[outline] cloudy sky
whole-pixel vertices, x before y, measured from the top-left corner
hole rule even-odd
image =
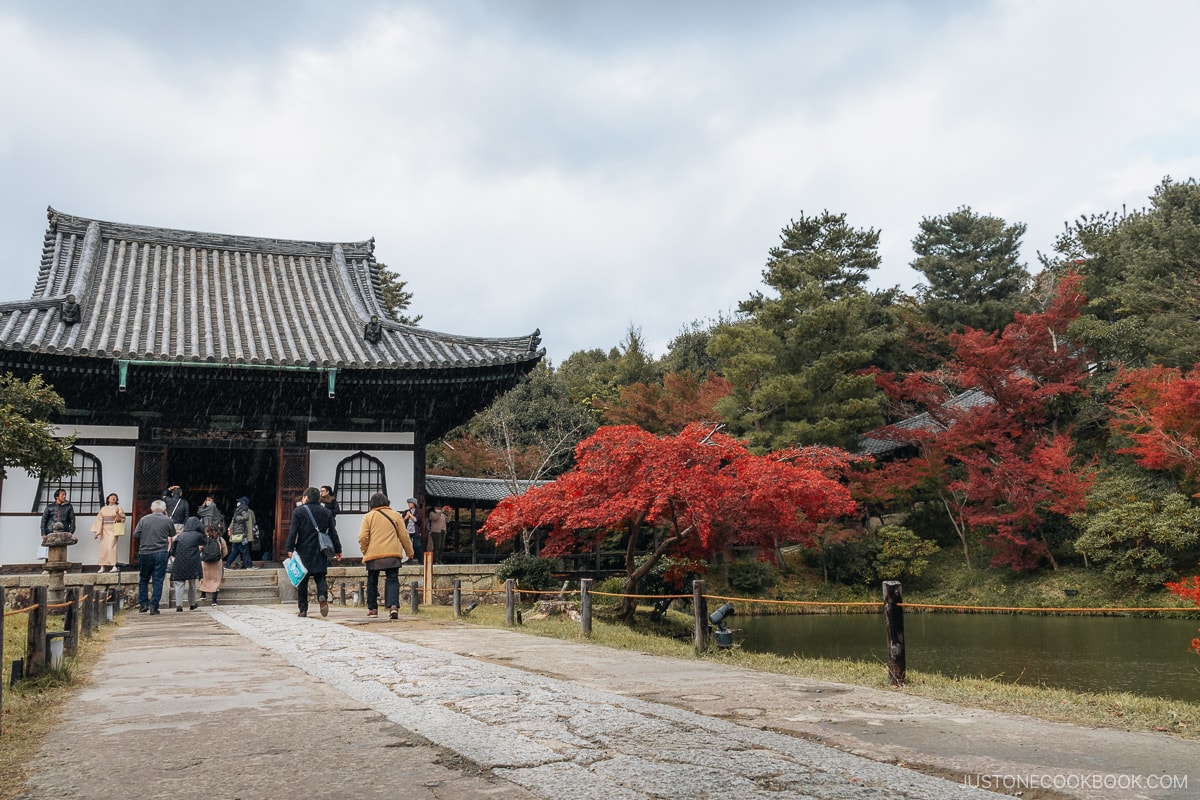
[[[333,241],[376,239],[376,256],[407,279],[427,328],[480,336],[520,335],[539,328],[555,365],[576,350],[617,345],[633,324],[657,355],[685,324],[727,313],[759,287],[766,254],[790,219],[826,209],[846,213],[852,226],[881,230],[883,263],[875,284],[911,289],[921,277],[908,266],[919,220],[964,206],[1029,225],[1022,253],[1032,270],[1066,223],[1082,214],[1141,207],[1162,177],[1200,177],[1200,98],[1194,62],[1200,3],[1111,0],[900,2],[570,2],[566,0],[163,2],[156,0],[0,0],[0,301],[32,293],[49,206],[76,215],[137,224],[258,236]]]

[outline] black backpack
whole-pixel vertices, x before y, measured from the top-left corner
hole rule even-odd
[[[207,562],[216,562],[222,560],[221,545],[219,539],[206,536],[202,550],[201,557],[202,561]]]

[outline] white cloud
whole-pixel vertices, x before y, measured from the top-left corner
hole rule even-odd
[[[646,14],[640,5],[375,3],[338,8],[289,5],[288,28],[276,25],[278,9],[219,5],[187,12],[134,4],[136,15],[107,17],[76,6],[68,28],[49,11],[0,10],[0,73],[30,77],[0,84],[0,269],[9,300],[32,289],[48,203],[71,213],[143,224],[305,239],[350,240],[376,236],[378,257],[403,274],[428,327],[473,335],[515,335],[539,327],[556,363],[577,349],[613,346],[636,324],[657,353],[685,323],[726,312],[758,287],[766,253],[790,218],[828,208],[882,233],[880,284],[911,287],[920,277],[907,268],[918,221],[963,205],[1027,224],[1027,263],[1079,214],[1141,206],[1163,175],[1197,176],[1200,94],[1192,90],[1191,36],[1200,25],[1200,6],[1184,2],[1113,2],[971,4],[685,4]]]

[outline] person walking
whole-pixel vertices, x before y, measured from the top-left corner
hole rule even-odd
[[[218,594],[223,580],[224,562],[228,549],[219,527],[207,526],[204,531],[204,538],[200,555],[202,576],[199,585],[203,598],[206,594],[211,597],[211,605],[215,608],[218,604]]]
[[[382,493],[376,492],[368,499],[369,512],[363,517],[358,538],[362,559],[367,569],[366,599],[368,610],[367,617],[378,617],[378,581],[381,571],[385,577],[385,599],[391,620],[398,619],[399,589],[398,571],[404,561],[414,556],[414,550],[400,514],[390,508],[389,499]]]
[[[315,487],[308,487],[303,494],[304,502],[293,512],[289,534],[285,545],[286,557],[290,558],[294,552],[298,552],[301,560],[308,571],[297,587],[298,595],[298,616],[307,618],[309,579],[315,580],[317,599],[322,617],[328,615],[327,577],[328,559],[321,550],[318,531],[324,531],[330,536],[335,552],[335,558],[339,563],[342,559],[342,549],[335,525],[335,520],[331,512],[320,504],[319,490]]]
[[[202,526],[202,531],[208,527],[215,527],[219,530],[224,530],[225,528],[223,515],[218,507],[212,494],[207,494],[196,515],[200,519]]]
[[[166,513],[166,503],[162,500],[155,500],[151,505],[151,514],[139,519],[132,536],[138,548],[139,577],[138,600],[140,613],[159,614],[159,607],[169,556],[168,551],[170,543],[176,532],[170,517]]]
[[[175,603],[177,612],[183,612],[183,595],[185,587],[188,593],[189,609],[193,611],[197,609],[196,589],[197,581],[202,575],[201,564],[201,554],[205,536],[200,518],[193,516],[186,520],[183,532],[176,536],[169,547],[169,555],[172,559],[171,575],[175,586]]]
[[[182,532],[185,523],[190,514],[190,508],[187,500],[182,497],[182,488],[178,485],[171,485],[163,497],[164,504],[170,509],[167,513],[175,527],[176,533]]]
[[[119,499],[117,493],[110,493],[106,499],[106,503],[97,514],[91,527],[95,539],[99,541],[98,556],[99,572],[105,572],[107,566],[109,572],[117,572],[117,546],[120,536],[124,534],[124,526],[126,515],[119,505]]]
[[[250,552],[250,545],[255,524],[255,514],[249,507],[249,498],[244,496],[237,499],[237,507],[233,513],[228,531],[230,544],[228,558],[225,567],[236,570],[240,559],[240,568],[255,569]]]

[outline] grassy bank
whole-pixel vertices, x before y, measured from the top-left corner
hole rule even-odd
[[[48,673],[35,680],[23,681],[14,688],[9,688],[12,661],[23,657],[26,645],[28,624],[26,615],[20,614],[4,618],[4,648],[2,677],[3,683],[3,713],[0,719],[0,800],[7,800],[20,794],[26,778],[29,762],[38,751],[57,721],[69,698],[84,684],[112,631],[112,626],[102,627],[91,639],[81,638],[76,656],[65,658],[63,669],[56,673]],[[47,628],[62,631],[62,617],[50,617]]]
[[[1200,610],[1162,589],[1140,591],[1113,583],[1101,570],[1074,566],[1028,573],[966,567],[960,551],[942,551],[931,558],[928,568],[918,577],[902,580],[905,603],[978,607],[993,606],[1042,609],[1067,608],[1186,608],[1200,618]],[[880,584],[849,586],[823,582],[818,575],[795,559],[786,571],[777,574],[775,583],[752,596],[775,600],[819,602],[881,602],[882,592]],[[710,580],[710,593],[736,592]],[[758,605],[758,613],[770,612],[771,606]],[[1173,619],[1184,614],[1172,611]]]

